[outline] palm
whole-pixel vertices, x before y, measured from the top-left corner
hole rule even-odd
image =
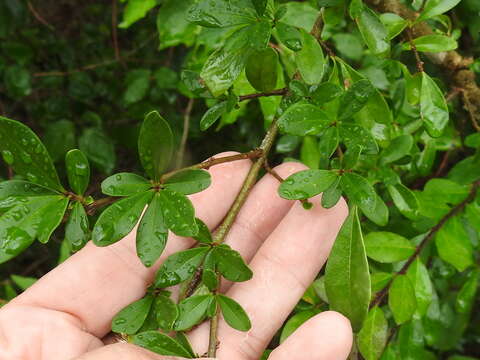
[[[0,359],[42,360],[47,359],[68,360],[82,356],[82,359],[165,359],[127,344],[104,346],[104,337],[109,333],[112,318],[122,308],[142,296],[161,262],[170,254],[193,245],[191,240],[172,236],[165,252],[154,268],[146,269],[136,257],[134,236],[130,235],[118,243],[106,248],[98,248],[89,243],[84,249],[44,277],[28,291],[0,310],[0,326],[1,336]],[[224,283],[224,289],[244,307],[251,317],[253,326],[248,333],[239,333],[220,322],[218,358],[223,359],[246,360],[259,358],[270,340],[284,321],[326,260],[333,241],[346,214],[345,202],[328,211],[317,204],[311,211],[304,211],[300,205],[279,198],[276,194],[277,183],[273,177],[266,176],[253,188],[254,196],[250,197],[240,213],[226,242],[239,251],[250,263],[254,276],[252,280],[232,286]],[[351,343],[351,331],[348,321],[336,313],[325,312],[307,322],[272,354],[270,359],[320,359],[325,360],[346,359]],[[248,170],[248,160],[216,166],[211,169],[213,183],[209,189],[191,197],[196,207],[197,216],[202,219],[212,228],[216,227],[230,206]],[[205,353],[208,342],[208,327],[204,324],[188,334],[195,350],[200,354]],[[283,164],[276,171],[283,176],[301,170],[301,164]]]

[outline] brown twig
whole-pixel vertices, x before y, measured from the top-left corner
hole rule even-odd
[[[470,120],[473,126],[478,133],[480,130],[480,126],[477,120],[476,115],[471,102],[468,96],[468,93],[462,89],[461,92],[463,101],[465,106],[464,107],[467,112],[468,112]]]
[[[115,197],[107,197],[105,198],[99,199],[95,201],[86,207],[86,210],[88,215],[92,215],[99,209],[103,207],[111,204],[120,199],[121,198]]]
[[[415,56],[416,61],[417,71],[421,73],[424,72],[424,62],[421,60],[420,55],[413,41],[413,37],[411,29],[407,29],[406,33],[407,35],[408,40],[412,50]]]
[[[55,31],[55,28],[44,19],[35,9],[30,1],[28,1],[27,4],[27,6],[29,10],[35,18],[35,19],[48,28],[53,31]]]
[[[183,161],[186,147],[186,145],[188,138],[190,123],[191,114],[193,107],[194,103],[194,99],[192,97],[188,102],[186,108],[184,112],[183,131],[176,163],[177,168],[182,166]]]
[[[267,160],[265,158],[264,164],[263,164],[266,171],[281,183],[285,180],[275,171],[275,170],[271,168]]]
[[[472,188],[467,198],[457,205],[450,210],[445,216],[441,218],[439,222],[433,227],[430,230],[424,238],[416,248],[415,252],[410,256],[406,262],[398,272],[394,275],[383,289],[378,292],[373,299],[370,304],[370,308],[380,304],[388,292],[394,280],[398,275],[405,274],[410,266],[415,260],[419,255],[428,243],[435,235],[445,224],[449,220],[463,210],[465,206],[475,199],[478,189],[480,186],[480,181],[476,181],[472,186]]]
[[[287,94],[288,90],[288,88],[281,88],[283,89],[274,90],[270,92],[258,93],[243,95],[239,97],[239,101],[243,101],[262,97],[275,96],[283,96]]]
[[[439,167],[433,176],[434,177],[441,177],[446,168],[447,168],[450,155],[450,151],[447,151],[445,152]]]
[[[118,9],[117,0],[112,0],[112,39],[115,55],[115,59],[120,62],[121,62],[120,49],[119,50],[118,39],[117,25],[118,17]]]

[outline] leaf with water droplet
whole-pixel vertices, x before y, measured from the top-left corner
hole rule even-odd
[[[339,134],[342,141],[346,146],[348,150],[360,146],[362,154],[377,154],[379,150],[378,146],[370,131],[369,131],[362,126],[357,124],[352,123],[342,122],[338,127]]]
[[[327,61],[326,61],[321,47],[316,38],[304,30],[302,28],[302,41],[303,45],[301,50],[295,53],[295,60],[300,73],[305,82],[310,85],[315,85],[320,83],[325,73],[327,66]]]
[[[205,112],[200,121],[200,128],[203,132],[204,131],[211,127],[221,116],[227,112],[228,105],[228,101],[222,101],[210,107],[206,112]]]
[[[159,194],[156,192],[153,198],[143,216],[138,227],[136,239],[136,248],[137,254],[144,265],[148,267],[152,266],[158,259],[162,253],[165,247],[168,235],[168,230],[164,222]]]
[[[253,273],[245,262],[239,252],[230,248],[228,245],[223,244],[216,247],[212,251],[213,257],[218,270],[222,275],[226,279],[235,282],[241,282],[249,280],[253,277]]]
[[[3,139],[0,142],[0,151],[5,162],[19,175],[26,176],[30,173],[30,180],[37,184],[44,185],[55,190],[63,190],[53,163],[44,145],[31,129],[19,122],[0,116],[0,135]]]
[[[178,252],[169,256],[159,269],[157,272],[155,280],[155,286],[163,288],[178,284],[192,276],[192,272],[191,269],[195,270],[201,264],[209,250],[207,247],[198,247],[200,248],[195,248]]]
[[[174,323],[177,319],[179,312],[177,305],[171,300],[171,298],[163,294],[159,294],[161,295],[156,296],[154,304],[157,319],[157,323],[160,329],[167,331],[171,331],[173,327]]]
[[[184,195],[167,189],[159,191],[160,196],[161,206],[166,226],[176,235],[188,237],[195,236],[198,232],[198,228],[195,219],[195,213],[193,205],[189,199]]]
[[[68,152],[65,157],[65,161],[67,172],[68,180],[71,188],[76,194],[83,195],[87,188],[90,180],[90,166],[87,158],[84,153],[77,149],[73,149]]]
[[[251,327],[251,323],[249,318],[247,314],[240,304],[231,298],[221,294],[217,294],[216,297],[221,309],[224,318],[227,323],[233,328],[240,331],[248,331]]]
[[[112,332],[122,333],[126,334],[131,335],[135,334],[141,327],[145,321],[152,305],[154,299],[152,295],[148,295],[143,298],[134,302],[121,310],[112,320]]]
[[[212,234],[207,226],[203,221],[198,218],[195,219],[195,220],[199,230],[197,234],[198,235],[193,236],[194,239],[201,243],[203,243],[208,244],[213,242]]]
[[[223,0],[203,0],[192,5],[188,11],[187,20],[196,24],[207,27],[228,27],[232,26],[252,23],[256,20],[257,16],[255,8],[250,0],[231,0],[227,2]]]
[[[14,206],[27,201],[31,197],[46,195],[58,195],[59,193],[49,188],[26,181],[20,180],[8,180],[0,183],[0,210],[6,210]]]
[[[107,246],[118,241],[130,233],[136,224],[143,210],[154,194],[153,190],[141,193],[122,199],[111,205],[102,212],[95,225],[92,232],[92,241],[98,246]]]
[[[321,170],[311,169],[298,172],[288,177],[280,186],[278,191],[280,196],[286,199],[297,200],[310,198],[326,190],[337,180],[338,176],[337,172],[326,170]]]
[[[329,126],[333,121],[328,117],[326,113],[317,106],[311,104],[301,103],[296,103],[288,108],[279,119],[278,123],[281,130],[285,133],[293,135],[301,136],[318,134]]]
[[[173,135],[169,123],[156,111],[152,111],[146,115],[140,131],[138,142],[138,149],[141,162],[148,175],[155,180],[159,180],[162,174],[170,164],[174,145],[173,144]]]
[[[276,25],[277,33],[280,41],[293,51],[299,51],[303,48],[302,39],[303,39],[302,34],[298,29],[290,25],[286,24],[282,22],[277,22]]]
[[[256,51],[250,55],[246,65],[245,73],[249,82],[257,91],[268,92],[276,88],[278,77],[278,54],[273,48],[268,47],[265,49]]]
[[[425,128],[430,136],[434,137],[438,137],[442,135],[449,122],[449,110],[444,95],[439,87],[432,78],[425,73],[422,73],[422,78],[420,98],[420,109],[422,118]]]
[[[354,204],[359,206],[363,210],[367,212],[374,212],[376,208],[376,200],[377,196],[375,191],[372,185],[363,177],[359,175],[354,173],[349,172],[342,175],[340,183],[343,191]]]
[[[196,169],[188,169],[177,173],[167,179],[163,184],[164,188],[186,195],[187,195],[203,191],[210,186],[211,182],[211,178],[210,173],[204,170]]]
[[[87,215],[83,206],[80,202],[76,201],[73,204],[72,209],[65,227],[65,239],[68,243],[72,251],[76,251],[80,250],[89,240],[89,223]]]
[[[155,353],[166,356],[178,356],[184,358],[193,358],[193,357],[188,350],[184,348],[181,344],[172,338],[155,330],[143,332],[133,336],[131,339],[132,343],[147,349]]]
[[[125,172],[112,175],[104,180],[101,185],[102,191],[104,194],[112,196],[129,196],[146,191],[152,187],[152,184],[148,180],[141,176],[131,173],[127,173]]]
[[[183,330],[187,330],[203,321],[206,317],[208,308],[214,297],[214,296],[210,294],[208,295],[195,295],[186,299],[182,300],[179,304],[179,315],[175,324],[175,330],[179,331]]]
[[[345,120],[350,118],[362,109],[367,103],[369,99],[374,93],[375,89],[369,80],[363,79],[354,83],[345,93],[342,97],[340,101],[340,105],[338,110],[338,120]]]

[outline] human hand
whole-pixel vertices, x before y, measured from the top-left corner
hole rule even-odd
[[[194,245],[193,240],[170,235],[167,247],[158,262],[151,268],[145,268],[136,255],[134,233],[117,243],[105,248],[99,248],[90,243],[86,247],[42,278],[28,290],[0,310],[0,360],[165,360],[174,358],[161,356],[127,343],[105,345],[104,338],[110,331],[112,318],[125,306],[142,297],[156,270],[168,255]],[[217,353],[218,359],[241,360],[258,359],[273,336],[283,323],[325,262],[335,238],[348,211],[343,199],[334,208],[327,210],[322,208],[318,197],[311,199],[315,206],[307,212],[300,203],[282,199],[277,195],[278,181],[268,174],[255,185],[226,240],[227,244],[238,250],[249,263],[255,276],[248,282],[223,285],[223,289],[244,307],[252,321],[252,329],[245,333],[237,331],[220,322],[218,335],[219,347]],[[269,360],[341,360],[347,358],[352,342],[351,328],[347,319],[335,312],[323,312],[305,323],[270,355]],[[190,197],[196,208],[196,213],[212,230],[218,225],[234,200],[249,169],[249,159],[215,166],[210,169],[212,184],[208,189]],[[208,342],[208,324],[203,324],[188,334],[195,352],[205,354]],[[285,177],[304,168],[300,163],[287,163],[276,167],[276,172]]]

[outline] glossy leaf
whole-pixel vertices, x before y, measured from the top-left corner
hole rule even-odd
[[[408,218],[413,220],[418,217],[418,212],[419,204],[416,195],[408,188],[402,184],[397,184],[393,185],[388,185],[387,188],[390,195],[395,205],[402,214]]]
[[[436,247],[439,254],[440,258],[454,266],[459,272],[463,271],[468,267],[474,264],[473,253],[473,248],[468,235],[459,217],[455,216],[447,221],[436,234],[435,241]]]
[[[339,97],[343,93],[343,89],[338,85],[328,82],[326,82],[321,84],[316,87],[311,91],[310,96],[313,102],[317,105],[322,105],[330,102],[334,100]]]
[[[155,280],[155,286],[163,288],[175,285],[186,280],[193,275],[199,265],[201,264],[209,250],[207,247],[198,247],[200,248],[195,248],[178,252],[170,255],[157,272]]]
[[[390,39],[388,30],[374,11],[365,6],[356,19],[357,24],[361,34],[365,42],[373,54],[379,55],[388,53],[390,49],[390,45],[389,41]]]
[[[479,278],[480,274],[478,268],[469,274],[467,280],[463,285],[459,291],[456,298],[455,307],[456,311],[460,313],[469,313],[475,305],[475,298],[478,290]]]
[[[368,257],[380,262],[385,263],[395,262],[407,259],[415,252],[415,246],[405,238],[397,234],[390,232],[370,232],[365,238],[365,246]]]
[[[153,195],[153,192],[149,191],[134,195],[130,197],[117,201],[102,212],[93,228],[92,235],[93,242],[98,246],[107,246],[120,240],[132,231],[132,230],[137,223],[145,207],[149,202]]]
[[[291,50],[294,51],[300,51],[303,46],[302,39],[303,41],[303,36],[301,32],[296,28],[290,25],[286,24],[282,22],[277,22],[276,27],[278,36],[281,42]]]
[[[419,22],[433,17],[444,13],[455,7],[461,0],[428,0],[425,5],[424,9],[416,21]]]
[[[356,206],[350,210],[350,214],[344,223],[333,246],[326,268],[325,277],[325,286],[331,309],[341,313],[350,319],[354,331],[359,331],[367,315],[371,292],[370,276],[364,243]]]
[[[374,92],[374,88],[369,80],[364,79],[354,83],[346,92],[342,97],[340,101],[338,117],[339,120],[345,120],[350,118],[358,112],[365,106],[368,101],[370,97]]]
[[[278,56],[276,51],[270,47],[267,47],[266,49],[254,52],[250,56],[246,64],[245,72],[248,80],[255,89],[262,92],[268,92],[275,89],[278,77]]]
[[[321,157],[320,160],[320,168],[327,168],[330,158],[334,153],[338,147],[339,141],[339,135],[337,126],[332,126],[325,130],[320,138],[319,145],[319,152]]]
[[[342,194],[342,190],[340,186],[340,178],[338,178],[329,188],[324,191],[322,196],[321,203],[323,207],[327,209],[331,208],[337,204],[340,199]]]
[[[406,135],[401,135],[397,137],[392,140],[389,146],[382,151],[380,160],[382,164],[389,164],[401,159],[409,154],[412,148],[414,141],[412,136],[408,134],[404,134]]]
[[[203,191],[210,186],[211,182],[211,178],[210,173],[204,170],[196,169],[188,169],[177,173],[167,179],[163,184],[164,188],[186,195],[192,194]]]
[[[398,325],[405,323],[411,319],[417,307],[415,292],[410,279],[405,275],[400,274],[395,277],[389,290],[388,304],[393,314],[395,321]]]
[[[299,71],[302,77],[307,84],[312,85],[319,84],[323,78],[327,65],[321,46],[315,38],[307,32],[302,30],[303,45],[301,50],[297,51],[295,54],[295,60]]]
[[[158,259],[164,250],[168,236],[168,230],[163,219],[162,206],[160,199],[159,193],[155,193],[147,209],[143,215],[139,224],[136,237],[136,251],[139,258],[146,267],[152,266]]]
[[[46,187],[29,182],[21,180],[10,180],[6,181],[0,182],[0,210],[4,211],[14,206],[22,203],[28,201],[28,198],[37,196],[50,195],[59,195],[59,193],[53,190]]]
[[[118,26],[121,28],[127,28],[137,21],[141,19],[146,16],[147,12],[156,6],[157,2],[154,0],[129,0],[125,8],[123,16],[123,20]]]
[[[193,358],[189,352],[182,345],[172,338],[155,330],[143,332],[133,336],[131,340],[133,344],[140,346],[160,355],[171,356],[177,356],[185,358]]]
[[[136,333],[141,327],[146,319],[152,305],[154,297],[150,295],[148,295],[143,298],[134,302],[121,310],[112,320],[112,331],[131,335]]]
[[[197,218],[195,219],[198,229],[199,229],[198,233],[194,236],[192,237],[196,240],[201,243],[212,243],[213,241],[212,235],[209,229],[205,223],[201,220]]]
[[[235,282],[241,282],[246,281],[252,279],[253,273],[243,259],[239,252],[230,248],[228,245],[221,245],[214,248],[213,252],[214,260],[217,266],[218,271],[222,274],[225,279]]]
[[[407,271],[407,275],[411,282],[414,288],[417,305],[417,311],[421,316],[425,315],[431,302],[433,298],[433,286],[428,270],[418,257],[410,266]]]
[[[286,199],[292,200],[307,199],[319,194],[329,188],[338,178],[338,174],[334,171],[322,170],[315,170],[311,169],[298,172],[288,177],[280,186],[278,191],[280,196]]]
[[[251,23],[256,20],[257,15],[255,7],[250,0],[237,0],[229,1],[228,3],[223,0],[202,0],[190,7],[187,18],[189,21],[202,26],[209,27],[226,27]]]
[[[300,157],[301,161],[311,169],[318,169],[320,160],[320,151],[319,153],[317,138],[313,136],[304,136],[303,141],[300,152]]]
[[[208,308],[213,300],[214,296],[210,294],[211,295],[195,295],[181,301],[178,306],[179,310],[179,315],[175,323],[174,327],[176,331],[187,330],[198,324],[206,318]]]
[[[388,39],[392,40],[394,38],[400,34],[404,30],[408,24],[408,21],[396,14],[392,13],[384,13],[379,15],[380,19],[387,29],[388,31]]]
[[[362,328],[358,335],[358,345],[361,355],[367,360],[376,360],[380,358],[386,345],[388,336],[388,324],[382,309],[376,306],[370,310]]]
[[[328,117],[325,112],[318,107],[310,104],[299,103],[290,107],[283,113],[278,122],[280,129],[284,132],[292,135],[303,136],[313,134],[317,134],[329,126],[333,122]]]
[[[26,126],[19,122],[5,118],[0,116],[0,152],[5,163],[13,169],[16,173],[25,177],[28,181],[57,190],[63,191],[63,189],[52,161],[45,147],[38,137]]]
[[[258,15],[261,16],[264,14],[267,6],[268,0],[251,0],[253,5],[254,6],[256,10]]]
[[[67,170],[67,174],[70,187],[76,194],[83,195],[87,188],[90,180],[90,168],[88,160],[86,156],[78,149],[74,149],[69,151],[66,155],[65,160]]]
[[[168,189],[164,189],[159,192],[161,207],[163,213],[164,221],[168,229],[177,235],[182,236],[195,236],[198,232],[198,228],[195,221],[195,213],[193,205],[189,199],[185,195],[172,191]]]
[[[422,118],[426,129],[430,136],[437,137],[441,136],[449,121],[449,113],[446,101],[440,89],[433,79],[432,79],[425,73],[423,73],[422,78],[420,107]]]
[[[106,174],[111,174],[115,167],[116,157],[114,146],[111,138],[103,131],[97,128],[86,128],[79,139],[79,148],[87,157],[92,164]]]
[[[376,208],[376,202],[377,196],[374,189],[366,179],[361,176],[354,173],[346,173],[342,175],[340,184],[344,192],[353,203],[357,205],[363,210],[370,213],[375,212]]]
[[[225,321],[233,328],[240,331],[248,331],[251,327],[251,323],[249,318],[247,314],[240,304],[231,298],[221,294],[217,294],[217,300],[222,312]]]
[[[413,39],[412,43],[418,51],[425,52],[441,52],[455,50],[458,46],[457,42],[451,37],[442,35],[426,35]],[[411,50],[411,43],[405,43],[403,47],[406,50]]]
[[[349,148],[353,148],[359,146],[362,148],[362,153],[369,154],[378,154],[378,146],[375,140],[369,131],[363,127],[359,125],[350,123],[341,123],[338,127],[340,137],[344,144]]]
[[[141,176],[131,173],[118,173],[109,177],[102,181],[101,185],[102,191],[104,194],[112,196],[129,196],[148,191],[153,185],[146,179]]]
[[[311,318],[320,312],[317,310],[306,310],[297,313],[290,318],[285,324],[280,335],[280,343],[282,343],[304,323]]]
[[[222,101],[209,108],[202,117],[200,121],[200,128],[203,132],[204,131],[211,127],[221,116],[227,112],[227,101]]]
[[[176,303],[171,300],[171,298],[164,294],[160,294],[155,297],[154,304],[157,323],[159,328],[165,331],[172,331],[174,324],[177,319],[179,315],[179,311]]]
[[[147,114],[141,127],[138,142],[138,149],[141,162],[143,167],[149,176],[155,180],[159,180],[161,175],[165,171],[169,164],[171,159],[173,148],[173,137],[171,129],[167,121],[157,112],[154,111]]]
[[[76,251],[82,248],[88,241],[90,237],[89,225],[89,221],[83,205],[79,201],[73,202],[72,210],[67,221],[65,229],[65,239],[69,244],[72,250]]]

